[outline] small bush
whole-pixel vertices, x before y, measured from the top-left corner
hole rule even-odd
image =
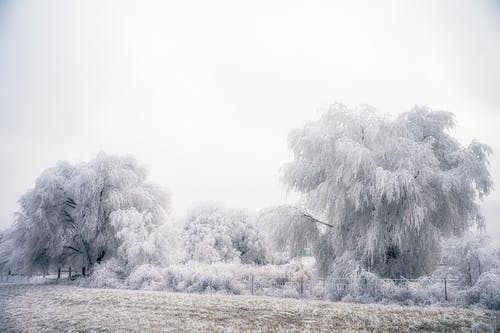
[[[460,303],[465,306],[475,305],[479,305],[488,309],[495,310],[500,310],[500,270],[496,269],[482,274],[481,275],[475,285],[468,289],[461,292],[460,293],[458,298]]]
[[[93,269],[92,273],[88,279],[82,279],[78,280],[79,285],[87,287],[96,288],[125,288],[124,280],[125,273],[121,265],[119,265],[117,260],[111,259],[103,263],[98,265]]]
[[[195,292],[206,292],[210,293],[221,292],[226,292],[232,294],[240,294],[244,286],[237,283],[230,269],[233,264],[203,264],[191,262],[183,265],[172,265],[165,269],[164,273],[165,289],[174,291]]]
[[[129,287],[133,289],[154,290],[159,290],[163,289],[164,283],[164,278],[161,270],[156,267],[149,264],[145,264],[139,266],[134,269],[127,279],[126,283]]]

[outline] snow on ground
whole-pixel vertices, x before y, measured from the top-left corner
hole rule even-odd
[[[57,285],[14,285],[2,284],[0,288],[0,332],[106,332],[111,331],[148,332],[339,332],[469,332],[474,325],[476,332],[495,332],[495,327],[500,328],[500,312],[430,307],[409,307],[355,304],[245,296],[208,295],[114,289],[91,289]]]

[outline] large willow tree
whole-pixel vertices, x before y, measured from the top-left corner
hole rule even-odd
[[[334,248],[335,257],[330,257],[333,263],[348,262],[355,258],[363,268],[391,278],[414,277],[431,272],[438,259],[440,241],[443,236],[459,235],[473,226],[483,227],[483,221],[477,201],[489,193],[493,185],[487,167],[490,148],[484,144],[473,142],[465,148],[449,134],[455,125],[454,115],[450,112],[433,111],[423,107],[416,107],[412,111],[401,114],[394,119],[378,115],[370,106],[351,109],[336,103],[317,120],[291,132],[289,136],[289,145],[295,157],[284,168],[283,180],[292,189],[302,194],[304,203],[309,210],[333,225],[323,239],[325,246]]]

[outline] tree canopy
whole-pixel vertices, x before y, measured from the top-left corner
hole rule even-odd
[[[394,118],[379,115],[373,108],[366,106],[351,109],[341,104],[336,104],[326,110],[319,120],[307,123],[303,128],[294,130],[289,134],[289,145],[294,155],[293,160],[285,165],[283,171],[283,182],[302,195],[303,204],[312,212],[334,226],[323,237],[323,241],[333,248],[332,263],[344,255],[354,256],[364,268],[375,272],[387,278],[414,277],[430,272],[435,265],[441,237],[461,234],[473,226],[483,227],[483,221],[477,201],[490,193],[492,182],[487,167],[490,148],[476,141],[465,147],[449,134],[455,125],[454,114],[443,111],[433,111],[424,107],[417,107]]]

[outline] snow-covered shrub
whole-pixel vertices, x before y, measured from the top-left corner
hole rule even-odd
[[[318,280],[313,283],[310,284],[309,291],[309,296],[312,298],[324,300],[329,299],[330,292],[330,288],[331,289],[327,281],[322,280]]]
[[[194,292],[202,293],[203,292],[223,292],[231,294],[240,294],[244,287],[238,279],[236,279],[234,273],[240,265],[219,263],[211,264],[203,264],[195,262],[189,262],[185,264],[171,265],[164,270],[165,289],[173,291]]]
[[[281,296],[285,298],[296,298],[296,299],[300,298],[300,294],[297,288],[291,288],[286,288],[282,291]]]
[[[444,295],[444,279],[437,279],[430,277],[421,277],[416,281],[405,284],[410,296],[414,303],[421,305],[441,304],[445,304]],[[454,299],[457,292],[457,288],[454,284],[448,283],[447,288],[448,298],[451,303]]]
[[[489,309],[496,310],[500,310],[500,269],[496,269],[482,274],[477,281],[475,286],[479,289],[480,295],[480,299],[479,303]]]
[[[481,274],[475,285],[459,294],[459,300],[464,306],[477,305],[493,310],[500,310],[500,269],[495,269],[488,272]]]
[[[162,270],[155,266],[148,264],[142,264],[144,265],[137,266],[128,277],[126,281],[127,286],[133,289],[152,290],[160,290],[164,288],[165,281],[164,276]]]
[[[380,278],[377,274],[368,271],[357,265],[357,261],[351,256],[345,255],[335,262],[337,263],[333,267],[333,274],[329,277],[328,292],[329,298],[333,300],[339,300],[352,302],[371,303],[395,303],[405,305],[417,305],[446,304],[443,279],[425,276],[415,280],[396,279],[396,280]],[[448,283],[447,287],[448,301],[451,304],[457,296],[458,288],[455,284]],[[356,268],[350,271],[348,270],[352,266]]]
[[[202,206],[191,210],[186,220],[183,234],[185,250],[187,254],[188,260],[194,260],[203,263],[228,262],[237,262],[262,264],[266,263],[264,243],[259,231],[251,224],[246,213],[236,210],[228,210],[215,206]]]
[[[355,291],[355,295],[364,297],[371,302],[372,300],[377,301],[379,297],[387,293],[388,290],[392,290],[393,286],[390,281],[383,280],[373,273],[361,269],[357,277],[357,278],[351,280],[352,287],[351,288]]]
[[[313,274],[311,267],[305,264],[302,260],[298,259],[294,259],[287,264],[283,265],[285,274],[290,280],[294,281],[307,280],[312,278]]]
[[[255,295],[263,295],[279,297],[291,297],[296,298],[300,296],[305,296],[310,294],[312,289],[311,282],[314,272],[314,267],[312,262],[303,262],[297,258],[288,263],[283,265],[268,265],[257,267],[249,267],[241,278],[248,281],[247,288],[250,288],[253,280],[253,290]]]
[[[361,272],[366,271],[363,267],[362,269],[360,262],[352,252],[347,252],[340,256],[334,261],[329,269],[330,273],[329,277],[337,279],[354,278],[360,275]]]
[[[329,291],[329,299],[336,300],[352,301],[366,303],[379,302],[392,300],[397,301],[403,300],[408,295],[403,295],[404,290],[399,290],[396,285],[392,280],[382,279],[375,274],[367,271],[358,266],[351,272],[347,272],[347,267],[342,267],[340,272],[334,274],[328,279]],[[348,263],[352,261],[348,259],[343,263]]]
[[[93,288],[125,288],[125,272],[122,265],[117,260],[112,258],[101,264],[97,264],[93,269],[89,278],[87,279],[79,279],[78,281],[80,285]]]
[[[251,293],[253,284],[253,292],[257,295],[265,295],[281,297],[288,295],[290,298],[300,291],[300,279],[305,287],[313,273],[313,265],[296,263],[284,265],[265,265],[261,266],[218,262],[220,263],[206,264],[192,261],[182,264],[171,265],[163,270],[165,285],[165,289],[173,291],[190,292],[211,292],[232,294]]]
[[[444,243],[442,251],[442,262],[446,264],[446,268],[449,269],[448,273],[459,280],[459,283],[463,286],[469,287],[475,284],[483,273],[487,272],[496,267],[500,267],[500,258],[495,254],[495,250],[490,245],[490,239],[486,234],[482,233],[477,234],[467,233],[462,237],[449,239]]]

